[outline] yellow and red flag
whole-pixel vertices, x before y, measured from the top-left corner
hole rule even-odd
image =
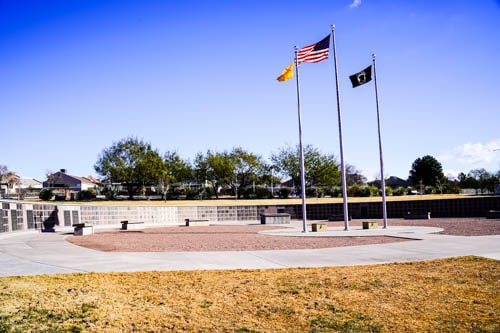
[[[277,79],[279,82],[285,81],[294,77],[293,69],[294,63],[294,61],[292,61],[292,62],[287,68],[283,70],[281,74]]]

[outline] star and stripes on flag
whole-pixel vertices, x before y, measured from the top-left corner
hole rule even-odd
[[[324,60],[328,58],[329,54],[330,34],[317,43],[306,46],[300,49],[297,54],[297,64],[299,65],[303,62],[316,63]],[[294,62],[292,62],[286,69],[282,71],[281,75],[276,79],[281,82],[285,81],[294,77],[293,68]]]
[[[329,52],[330,34],[317,43],[310,45],[301,48],[297,54],[297,60],[298,64],[305,62],[314,63],[322,61],[328,58]]]
[[[359,72],[350,76],[349,77],[351,81],[353,88],[354,88],[369,82],[372,78],[372,67],[371,65]]]

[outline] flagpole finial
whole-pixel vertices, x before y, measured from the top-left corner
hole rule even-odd
[[[376,56],[377,55],[373,53],[372,55],[372,59],[375,60]]]
[[[335,30],[335,25],[333,24],[332,23],[331,28],[332,31]]]

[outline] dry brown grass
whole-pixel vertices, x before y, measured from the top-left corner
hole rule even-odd
[[[476,257],[457,258],[422,262],[348,267],[264,270],[201,271],[67,274],[0,278],[0,332],[55,331],[124,332],[135,331],[146,332],[181,331],[211,332],[500,332],[500,262]]]

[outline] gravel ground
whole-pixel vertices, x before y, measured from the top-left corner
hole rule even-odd
[[[311,249],[386,243],[412,240],[381,236],[373,237],[289,237],[265,235],[258,234],[259,231],[280,228],[280,227],[255,224],[253,225],[220,225],[189,227],[172,227],[150,228],[138,231],[104,231],[86,236],[70,236],[65,239],[76,245],[103,251],[132,252],[199,251],[241,251],[264,250]],[[388,219],[388,226],[428,226],[444,228],[443,234],[462,236],[476,236],[500,234],[500,220],[479,218],[454,218],[444,219],[437,218],[428,220],[416,220]],[[329,227],[343,226],[343,222],[326,222]],[[360,226],[362,221],[350,221],[350,226]],[[383,221],[377,220],[381,226]]]

